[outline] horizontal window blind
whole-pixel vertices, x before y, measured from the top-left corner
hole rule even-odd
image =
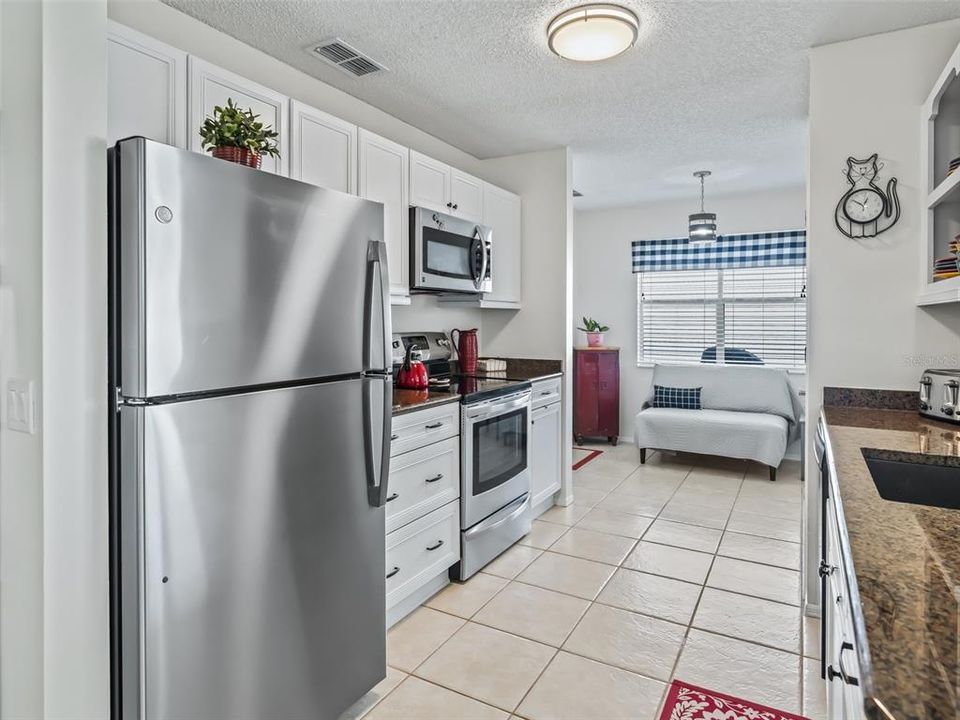
[[[806,267],[754,267],[637,273],[638,325],[638,362],[718,362],[728,364],[762,363],[774,367],[801,368],[805,365],[806,325]]]

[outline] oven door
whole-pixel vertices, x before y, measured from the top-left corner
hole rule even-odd
[[[464,407],[462,418],[462,466],[461,513],[462,529],[466,530],[483,520],[529,491],[528,449],[530,430],[530,391],[523,392]]]
[[[453,291],[472,293],[492,291],[491,260],[491,230],[487,227],[423,208],[411,208],[411,231],[412,285],[414,290]]]

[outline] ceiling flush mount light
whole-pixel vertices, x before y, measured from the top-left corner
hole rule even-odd
[[[704,179],[712,173],[708,170],[694,171],[694,176],[699,178],[701,191],[700,196],[701,203],[700,213],[689,214],[689,242],[695,244],[705,244],[715,242],[717,238],[716,213],[708,213],[704,211]]]
[[[590,4],[573,8],[558,15],[550,23],[547,30],[548,44],[551,50],[561,57],[576,61],[589,62],[607,59],[618,55],[634,45],[638,37],[639,21],[634,13],[623,7],[611,4]]]

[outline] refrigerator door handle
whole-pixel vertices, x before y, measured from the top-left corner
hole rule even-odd
[[[367,255],[367,269],[364,308],[364,370],[389,372],[392,362],[391,346],[392,340],[392,332],[389,277],[386,246],[384,242],[372,240],[368,242]],[[382,336],[375,339],[374,318],[374,310],[376,302],[379,294]],[[375,348],[379,344],[381,354],[379,358],[374,358]],[[375,280],[379,269],[379,283]]]
[[[393,385],[391,376],[372,375],[364,377],[364,405],[363,409],[365,461],[369,504],[374,507],[383,507],[387,501],[392,425],[392,397]],[[382,404],[382,423],[379,447],[375,441],[376,423],[375,388],[378,383],[382,384],[383,391]]]

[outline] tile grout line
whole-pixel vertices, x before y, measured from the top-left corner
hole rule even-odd
[[[497,577],[502,580],[506,580],[505,584],[483,603],[467,618],[435,608],[428,609],[456,618],[462,622],[455,632],[428,655],[408,673],[398,668],[392,668],[401,672],[406,673],[404,679],[364,712],[364,716],[388,697],[401,685],[405,682],[408,677],[413,676],[424,682],[438,686],[477,702],[499,710],[503,710],[467,694],[441,684],[431,681],[416,674],[416,671],[444,646],[468,624],[471,622],[479,626],[486,627],[529,642],[536,642],[547,647],[551,647],[554,651],[551,657],[537,677],[524,694],[519,703],[510,712],[515,713],[522,703],[527,697],[547,669],[561,651],[566,652],[571,655],[627,672],[663,684],[668,688],[678,665],[689,636],[689,632],[693,627],[693,620],[699,607],[708,578],[717,557],[728,557],[720,554],[719,546],[725,532],[727,532],[732,513],[737,501],[740,497],[744,484],[748,468],[745,468],[744,473],[740,479],[734,505],[728,513],[723,528],[719,529],[721,534],[717,547],[712,554],[711,563],[704,580],[700,585],[700,592],[693,611],[688,622],[684,625],[655,615],[651,615],[626,608],[616,608],[624,611],[680,626],[684,626],[686,630],[668,679],[665,684],[663,680],[655,678],[619,666],[582,655],[578,653],[563,649],[564,644],[568,641],[571,636],[581,624],[584,619],[594,605],[600,605],[604,607],[618,607],[597,601],[602,591],[610,582],[618,570],[631,568],[624,568],[623,564],[629,556],[633,553],[655,522],[659,519],[669,520],[668,518],[661,518],[663,509],[675,496],[691,473],[698,466],[692,465],[687,470],[657,515],[651,519],[649,515],[639,515],[622,511],[626,514],[634,515],[638,517],[643,517],[651,520],[650,524],[645,529],[638,538],[629,537],[607,532],[585,528],[579,528],[579,529],[600,534],[604,534],[616,537],[621,537],[632,541],[631,547],[617,565],[569,554],[558,551],[551,551],[550,547],[558,542],[562,535],[555,540],[546,548],[538,548],[531,546],[527,546],[540,551],[539,555],[524,568],[528,567],[546,552],[550,551],[556,554],[594,562],[614,568],[614,572],[603,583],[594,598],[590,600],[551,588],[542,588],[531,583],[524,582],[517,579],[523,571],[523,569],[512,578],[506,578],[489,573],[492,577]],[[542,589],[587,602],[587,606],[581,614],[571,630],[566,634],[562,642],[556,647],[546,643],[521,636],[472,619],[477,615],[498,596],[502,593],[514,582]],[[803,631],[802,616],[799,620],[800,624],[801,638],[801,650],[799,654],[795,653],[791,653],[782,649],[760,643],[753,642],[740,638],[697,628],[699,631],[744,642],[755,645],[785,652],[794,655],[798,655],[800,659],[800,691],[801,709],[803,698],[802,693],[803,689],[802,676],[803,660],[806,656],[804,655],[802,645]],[[597,505],[609,496],[640,468],[639,463],[637,468],[622,479],[618,485],[611,490],[603,492],[603,496],[593,505],[589,507],[588,512],[597,507]],[[551,523],[547,520],[540,521],[565,527],[564,535],[573,527],[577,527],[583,519],[583,516],[573,525],[567,525],[560,523]],[[653,576],[662,577],[689,584],[698,584],[678,578],[673,578],[669,576],[662,576],[655,573],[645,573]],[[688,550],[692,552],[699,552],[706,554],[699,550],[692,550],[689,548],[681,548],[663,543],[657,543],[651,540],[649,542],[668,547],[675,547]],[[665,689],[661,695],[658,707],[662,708],[666,691]],[[675,520],[670,520],[679,524],[686,525],[693,527],[703,527]],[[729,559],[740,560],[744,562],[754,562],[740,558],[731,558]],[[779,566],[770,566],[765,563],[755,563],[771,567],[781,567]],[[735,591],[726,591],[736,594],[743,594]],[[781,604],[791,606],[787,603],[779,603]],[[779,568],[785,569],[792,570],[791,568]],[[719,528],[707,528],[716,530]],[[771,602],[779,602],[772,599]],[[722,588],[717,589],[724,592]],[[645,571],[635,571],[643,573]]]

